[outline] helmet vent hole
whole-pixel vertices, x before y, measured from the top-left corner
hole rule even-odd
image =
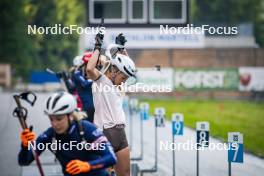
[[[50,96],[49,98],[46,105],[46,109],[49,109],[49,106],[51,98]]]
[[[132,72],[131,74],[125,66],[123,67],[126,73],[130,76],[132,76]]]
[[[58,101],[63,95],[63,93],[59,93],[54,99],[53,101],[52,108],[53,110],[55,106]]]
[[[53,112],[56,113],[60,111],[62,111],[68,108],[69,106],[70,105],[65,105],[63,106],[57,110]]]

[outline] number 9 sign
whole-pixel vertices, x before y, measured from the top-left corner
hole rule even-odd
[[[175,113],[173,114],[172,115],[172,127],[173,135],[183,135],[184,121],[184,119],[183,114],[179,113]]]
[[[147,102],[143,102],[141,103],[140,104],[140,112],[141,118],[142,120],[146,120],[149,119],[149,104]]]

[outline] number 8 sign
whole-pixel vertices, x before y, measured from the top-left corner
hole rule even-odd
[[[228,135],[228,142],[229,146],[228,155],[228,162],[234,162],[243,163],[243,134],[242,134],[238,132],[229,132]]]
[[[202,146],[207,147],[209,146],[209,123],[207,122],[198,122],[196,123],[197,139],[197,146],[200,147]]]

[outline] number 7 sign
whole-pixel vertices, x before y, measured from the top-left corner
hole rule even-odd
[[[229,146],[228,155],[228,162],[232,162],[243,163],[243,148],[244,150],[243,141],[243,134],[242,134],[238,132],[229,132],[228,135],[228,142]]]

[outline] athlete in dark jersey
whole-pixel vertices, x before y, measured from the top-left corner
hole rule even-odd
[[[81,101],[82,105],[82,110],[86,112],[88,117],[87,120],[92,123],[93,123],[94,117],[94,113],[95,111],[93,99],[92,88],[93,81],[89,79],[84,78],[83,74],[81,70],[77,70],[73,72],[72,79],[75,85],[77,94]]]
[[[49,116],[52,127],[48,128],[45,132],[39,135],[34,145],[34,142],[35,134],[28,129],[24,130],[21,134],[22,145],[18,157],[18,161],[20,165],[29,165],[34,159],[33,154],[29,146],[34,147],[39,156],[45,149],[51,150],[61,164],[63,173],[67,176],[71,175],[86,176],[90,176],[94,175],[99,176],[104,176],[109,175],[105,168],[116,164],[116,158],[111,145],[103,134],[102,131],[97,128],[91,123],[87,121],[73,121],[72,113],[76,107],[76,101],[74,97],[68,93],[63,92],[61,93],[56,93],[48,98],[45,111]],[[46,144],[52,144],[56,139],[57,145],[56,151],[52,146]],[[39,144],[47,147],[39,149]],[[82,142],[83,147],[79,146]]]

